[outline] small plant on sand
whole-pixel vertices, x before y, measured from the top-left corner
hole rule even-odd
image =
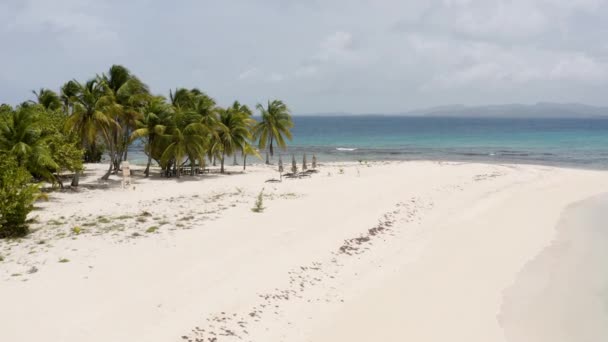
[[[344,174],[344,169],[343,168],[339,168],[339,174]]]
[[[256,213],[262,213],[265,208],[263,205],[264,189],[262,189],[258,195],[255,203],[253,208],[251,210]]]
[[[110,223],[111,221],[112,220],[108,218],[103,216],[99,216],[98,218],[98,222],[104,224]]]
[[[142,235],[141,234],[137,232],[136,232],[132,233],[133,238],[134,237],[138,237]]]
[[[68,263],[70,260],[66,258],[62,258],[57,262],[62,263]]]
[[[4,261],[4,258],[1,254],[0,257],[0,262]]]
[[[130,215],[119,215],[121,216],[117,216],[116,219],[122,220],[127,219],[129,219],[133,217]]]
[[[157,231],[158,229],[158,227],[156,226],[153,226],[149,227],[146,231],[146,233],[153,233]]]
[[[78,235],[82,233],[82,228],[80,226],[76,226],[72,228],[72,233],[76,235]]]
[[[33,274],[37,272],[38,272],[38,268],[36,266],[32,266],[27,272],[29,274]]]
[[[137,218],[136,221],[142,223],[146,222],[148,220],[145,217],[141,216]]]
[[[151,213],[147,211],[144,211],[139,215],[145,217],[149,217],[153,215]]]

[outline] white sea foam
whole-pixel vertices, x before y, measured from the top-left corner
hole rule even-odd
[[[340,147],[336,148],[336,150],[341,151],[354,151],[358,149],[356,148],[349,148]]]

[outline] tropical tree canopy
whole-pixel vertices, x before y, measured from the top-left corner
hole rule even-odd
[[[274,100],[273,101],[269,101],[266,107],[260,104],[255,107],[261,112],[261,121],[254,127],[254,135],[258,143],[259,149],[265,149],[268,145],[270,154],[272,157],[274,154],[274,144],[281,148],[286,148],[286,139],[292,140],[291,128],[293,127],[293,123],[289,109],[281,100]]]

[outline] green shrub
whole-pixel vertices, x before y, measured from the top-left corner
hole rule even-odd
[[[27,216],[33,209],[33,204],[40,197],[39,186],[31,183],[32,175],[23,167],[19,167],[15,159],[4,155],[0,155],[0,238],[15,237],[25,236],[29,231],[27,223]]]
[[[153,226],[149,227],[146,231],[146,233],[153,233],[157,231],[158,229],[158,227],[156,226]]]

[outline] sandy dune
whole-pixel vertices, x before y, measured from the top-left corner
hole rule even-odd
[[[212,175],[176,180],[134,178],[135,189],[122,190],[114,179],[106,190],[92,175],[87,180],[91,188],[75,193],[56,193],[38,212],[37,231],[21,241],[0,241],[0,288],[0,340],[5,341],[367,341],[505,341],[499,318],[504,290],[513,284],[524,266],[552,242],[561,211],[571,203],[608,191],[607,172],[534,166],[423,162],[385,163],[324,165],[319,173],[307,178],[265,183],[279,174],[263,165],[249,168],[245,174]],[[264,188],[265,197],[263,213],[251,212],[256,196]]]

